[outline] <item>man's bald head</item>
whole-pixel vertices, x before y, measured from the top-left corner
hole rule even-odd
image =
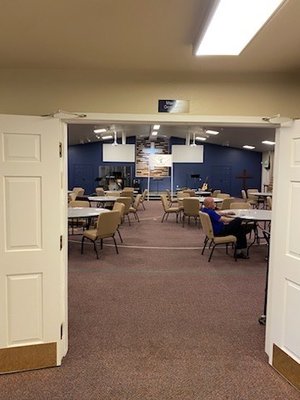
[[[209,208],[213,208],[211,209],[215,208],[215,206],[214,199],[211,197],[205,197],[204,201],[203,202],[204,207]]]

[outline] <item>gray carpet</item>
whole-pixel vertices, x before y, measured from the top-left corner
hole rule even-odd
[[[207,263],[208,255],[201,256],[203,237],[202,230],[192,224],[183,227],[175,222],[174,216],[170,216],[169,221],[161,224],[162,209],[160,202],[146,203],[147,210],[139,212],[141,222],[125,223],[121,228],[124,243],[118,256],[109,238],[97,261],[91,245],[86,245],[84,256],[80,255],[79,236],[70,237],[69,267],[69,351],[61,367],[0,376],[0,400],[28,399],[153,400],[211,400],[300,399],[300,394],[268,365],[264,347],[265,328],[257,323],[263,308],[266,265],[265,258],[266,248],[263,244],[252,248],[249,260],[234,261],[231,255],[226,255],[224,248],[216,249],[211,262]]]

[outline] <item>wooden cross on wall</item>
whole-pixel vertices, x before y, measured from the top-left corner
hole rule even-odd
[[[252,179],[254,177],[247,175],[247,172],[245,168],[242,175],[241,173],[241,175],[236,177],[238,179],[242,179],[242,188],[243,190],[247,190],[247,184],[246,184],[248,179]]]

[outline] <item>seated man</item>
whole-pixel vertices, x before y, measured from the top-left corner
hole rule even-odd
[[[236,254],[237,258],[248,259],[247,250],[247,243],[246,234],[250,232],[251,228],[244,224],[242,226],[242,220],[239,218],[234,218],[230,217],[230,214],[234,214],[234,212],[230,212],[218,211],[215,210],[216,206],[213,197],[206,197],[203,203],[203,207],[200,211],[207,213],[210,217],[212,223],[213,231],[215,236],[221,236],[232,235],[237,238],[236,247]]]

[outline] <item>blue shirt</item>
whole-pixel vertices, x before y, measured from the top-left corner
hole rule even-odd
[[[211,220],[214,234],[216,235],[220,234],[224,226],[224,224],[221,220],[220,222],[221,216],[215,210],[208,208],[204,207],[201,211],[207,213],[209,216]]]

